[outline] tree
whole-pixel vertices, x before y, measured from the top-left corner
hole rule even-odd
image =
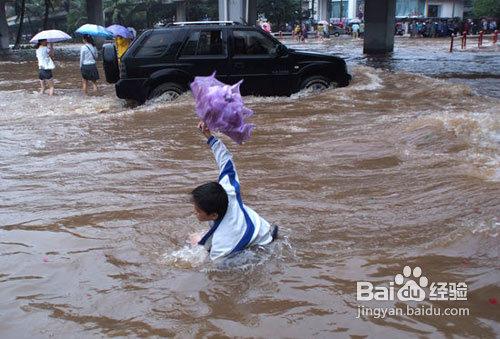
[[[297,18],[297,13],[301,13],[300,1],[296,0],[276,0],[272,1],[266,0],[257,0],[257,13],[266,15],[265,16],[269,21],[278,28],[281,28],[285,23],[294,21],[301,18]]]
[[[67,8],[68,13],[67,20],[67,32],[73,32],[82,25],[87,22],[86,5],[85,0],[72,0],[70,3],[68,10]]]
[[[86,0],[86,8],[88,23],[96,24],[99,25],[104,25],[103,9],[102,0]]]
[[[45,10],[44,11],[43,29],[46,30],[48,29],[48,20],[50,7],[51,3],[50,0],[45,0],[44,5]]]
[[[22,35],[23,28],[24,16],[26,8],[26,1],[24,0],[22,0],[21,4],[20,15],[18,30],[16,37],[15,43],[14,45],[14,49],[18,49],[19,47]]]
[[[500,18],[500,1],[498,0],[475,0],[473,4],[473,10],[474,16],[479,18],[484,17],[491,17]]]
[[[4,51],[9,49],[9,32],[6,15],[5,6],[5,1],[1,0],[0,1],[0,52]]]
[[[194,21],[207,19],[216,20],[218,19],[218,0],[209,0],[204,2],[196,1],[188,1],[186,8],[186,16],[187,21]]]

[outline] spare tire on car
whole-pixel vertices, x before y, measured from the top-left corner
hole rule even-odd
[[[106,81],[109,83],[116,83],[120,78],[120,72],[118,63],[118,59],[116,50],[115,45],[111,43],[103,44],[103,66],[105,74]]]

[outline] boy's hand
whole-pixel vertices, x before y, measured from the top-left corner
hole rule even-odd
[[[198,124],[198,129],[204,134],[207,139],[211,137],[211,132],[204,122],[202,121],[201,120]]]
[[[191,245],[193,246],[197,245],[199,241],[200,241],[202,237],[202,233],[200,232],[195,232],[197,233],[193,233],[189,234],[187,242]]]

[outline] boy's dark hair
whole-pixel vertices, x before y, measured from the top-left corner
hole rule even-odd
[[[228,199],[227,194],[223,187],[217,182],[209,182],[195,188],[191,193],[194,202],[196,206],[208,214],[217,213],[218,217],[217,220],[221,220],[224,216],[227,210],[228,204]]]

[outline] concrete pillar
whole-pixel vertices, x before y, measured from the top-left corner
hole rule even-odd
[[[181,21],[186,21],[186,1],[178,1],[176,7],[176,21],[180,22]]]
[[[257,19],[256,6],[256,0],[218,0],[219,14],[219,20],[224,21],[229,21],[246,22],[250,25],[255,25]]]
[[[317,12],[318,12],[318,19],[320,20],[324,20],[329,21],[330,15],[330,14],[328,11],[328,4],[330,0],[319,0]]]
[[[228,16],[227,15],[227,0],[218,0],[218,5],[219,21],[227,21]]]
[[[356,12],[356,0],[349,0],[348,5],[348,15],[347,13],[348,18],[352,19],[356,17],[357,13]]]
[[[365,2],[365,22],[364,53],[369,54],[379,54],[388,53],[393,51],[394,43],[395,15],[396,0],[370,0]]]
[[[88,23],[100,25],[104,25],[103,8],[102,4],[102,0],[86,0],[86,7],[87,13]]]
[[[252,26],[256,24],[257,20],[257,0],[247,0],[244,2],[247,2],[247,23]]]

